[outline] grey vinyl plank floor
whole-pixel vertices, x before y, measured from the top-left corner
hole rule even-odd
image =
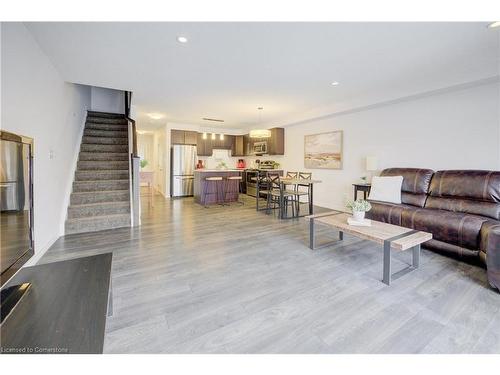
[[[308,249],[308,224],[303,218],[281,221],[274,215],[255,211],[253,198],[245,197],[245,206],[215,207],[206,209],[194,203],[192,198],[170,200],[156,194],[153,209],[143,202],[142,226],[66,236],[59,239],[39,261],[45,263],[112,251],[113,316],[107,318],[104,353],[500,353],[500,294],[488,287],[485,269],[423,250],[420,269],[397,280],[389,287],[381,282],[383,250],[375,244],[346,235],[345,240],[315,251]],[[404,268],[410,260],[410,253],[394,254],[393,271]],[[319,241],[335,240],[337,234],[320,227]]]

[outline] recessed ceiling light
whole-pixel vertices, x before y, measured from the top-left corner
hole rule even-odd
[[[336,86],[340,84],[338,83],[340,82],[334,81],[330,84],[333,86]]]
[[[163,118],[163,115],[159,113],[148,113],[148,115],[151,119],[156,120]]]
[[[178,42],[181,43],[186,43],[188,42],[188,38],[184,36],[178,36],[177,39]]]
[[[488,28],[499,28],[500,26],[500,21],[496,21],[491,23],[488,25]]]

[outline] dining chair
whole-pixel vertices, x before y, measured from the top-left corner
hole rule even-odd
[[[288,171],[286,175],[286,179],[287,178],[297,179],[299,175],[299,172],[296,172]],[[288,187],[291,184],[284,184],[284,187],[285,191],[292,192],[294,192],[296,189],[296,185],[293,185],[293,188],[289,190]]]
[[[307,202],[301,202],[303,203],[307,203],[309,202],[310,196],[310,189],[311,185],[307,184],[298,184],[296,188],[297,190],[297,211],[300,212],[300,205],[301,201],[300,198],[301,196],[305,196],[309,197]],[[308,180],[312,180],[312,173],[308,172],[299,172],[299,179]]]
[[[260,190],[260,193],[266,195],[266,213],[269,214],[271,209],[275,209],[277,208],[281,210],[280,199],[280,177],[279,173],[275,172],[268,172],[266,175],[266,180],[267,190]],[[291,204],[292,210],[292,215],[295,216],[295,203],[294,196],[296,194],[284,191],[284,204],[285,214],[287,214],[288,209],[288,205]]]

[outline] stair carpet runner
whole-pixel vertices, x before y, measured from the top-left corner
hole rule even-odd
[[[65,234],[83,233],[130,226],[129,168],[128,125],[124,115],[117,114],[88,111],[71,197],[65,227]]]

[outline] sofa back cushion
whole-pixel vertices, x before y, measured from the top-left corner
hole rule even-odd
[[[388,168],[390,169],[385,169],[381,172],[381,176],[403,176],[403,181],[401,190],[402,192],[401,199],[402,203],[419,207],[424,207],[426,200],[429,187],[434,172],[429,169],[407,168]]]
[[[438,209],[484,216],[492,218],[496,220],[500,220],[500,171],[466,170],[446,170],[436,172],[432,179],[429,190],[429,196],[425,205],[426,208]]]

